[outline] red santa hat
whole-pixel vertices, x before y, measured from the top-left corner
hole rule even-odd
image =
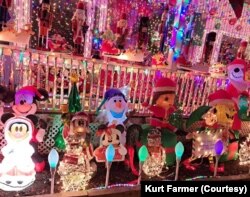
[[[147,138],[154,139],[161,138],[161,132],[158,130],[154,130],[152,131],[148,134]]]
[[[79,1],[77,5],[77,9],[84,10],[84,3],[81,1]]]
[[[182,65],[187,65],[187,62],[184,56],[183,55],[179,55],[181,56],[177,58],[176,63]]]
[[[162,78],[157,81],[153,90],[154,93],[159,92],[174,91],[176,90],[176,83],[171,80],[172,79],[166,78]]]
[[[235,104],[233,100],[232,99],[232,98],[228,93],[227,91],[220,89],[213,93],[208,96],[209,104],[211,106],[213,106],[220,103],[221,104],[228,104],[232,103]]]
[[[121,18],[125,20],[127,20],[127,14],[125,13],[123,13]]]
[[[247,62],[242,59],[236,59],[232,61],[228,66],[228,70],[234,69],[235,68],[239,65],[243,65],[244,67],[244,73],[247,68]]]
[[[50,0],[43,0],[42,3],[45,4],[50,4]]]
[[[21,94],[29,94],[33,96],[33,97],[37,96],[38,98],[43,99],[44,97],[37,89],[36,87],[32,86],[26,86],[20,89],[16,92],[16,95]]]
[[[247,41],[241,41],[240,46],[246,48],[248,44]]]
[[[84,112],[79,112],[77,113],[73,116],[72,121],[77,120],[81,120],[79,119],[86,121],[88,124],[89,120],[89,116]]]

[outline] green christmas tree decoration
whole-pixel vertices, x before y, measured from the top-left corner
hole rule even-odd
[[[62,124],[60,128],[59,129],[59,130],[54,139],[55,143],[55,147],[59,149],[60,150],[65,150],[66,146],[63,136],[63,131],[64,125]]]
[[[76,84],[76,82],[74,82],[72,88],[70,92],[69,99],[69,111],[70,113],[74,113],[78,112],[82,110],[82,107],[80,101],[80,97]]]

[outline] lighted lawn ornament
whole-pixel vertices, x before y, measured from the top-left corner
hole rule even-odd
[[[63,130],[63,135],[66,142],[66,151],[60,164],[58,172],[59,172],[61,181],[63,186],[62,186],[64,191],[73,191],[84,190],[96,169],[95,163],[90,161],[94,158],[93,151],[93,146],[90,141],[89,124],[89,117],[86,113],[82,112],[77,112],[79,113],[74,114],[70,122],[70,127]]]
[[[162,145],[165,149],[166,153],[166,161],[167,165],[174,165],[175,161],[175,157],[174,148],[177,142],[177,138],[175,133],[178,129],[174,126],[172,125],[170,121],[170,117],[174,114],[176,110],[175,103],[176,84],[171,79],[167,78],[160,78],[156,83],[154,88],[153,91],[153,98],[152,105],[149,106],[147,103],[142,104],[146,107],[152,112],[152,116],[150,118],[149,123],[152,127],[157,128],[162,131],[162,135],[161,133],[162,139]],[[180,123],[181,119],[179,119]]]
[[[187,128],[191,127],[194,123],[199,122],[200,123],[189,136],[193,139],[192,155],[191,159],[184,162],[187,168],[195,170],[195,167],[189,164],[198,158],[208,157],[210,162],[210,170],[214,173],[214,165],[213,156],[215,156],[214,148],[215,144],[220,139],[224,144],[225,149],[224,153],[220,158],[220,162],[237,159],[238,155],[238,131],[233,130],[233,126],[238,122],[237,111],[237,107],[231,96],[224,90],[217,90],[216,92],[208,96],[209,102],[209,106],[201,106],[191,114],[187,122]],[[224,167],[222,166],[218,168],[218,172],[224,171]]]
[[[214,171],[214,177],[218,176],[217,175],[217,172],[219,159],[223,152],[223,148],[224,146],[222,141],[220,140],[218,140],[215,144],[214,148],[216,157],[216,163]]]
[[[183,154],[184,152],[184,147],[182,143],[183,142],[178,142],[175,147],[176,161],[176,166],[175,181],[179,180],[178,179],[179,169],[179,165]]]
[[[54,182],[56,170],[57,164],[58,164],[59,158],[58,152],[54,149],[52,149],[49,154],[48,156],[48,160],[50,168],[51,176],[51,192],[49,193],[53,194],[54,192]]]
[[[45,129],[47,128],[47,124],[43,119],[39,119],[35,114],[37,111],[37,101],[44,101],[48,99],[48,93],[46,90],[42,89],[38,89],[33,86],[25,86],[18,90],[15,95],[15,103],[12,107],[13,112],[14,110],[14,115],[17,116],[27,117],[31,119],[32,119],[35,128],[33,131],[31,142],[32,145],[35,149],[35,153],[33,156],[34,161],[36,164],[36,171],[39,172],[43,171],[45,167],[45,162],[43,158],[38,152],[38,143],[43,141],[43,138],[45,134]]]
[[[113,160],[114,162],[119,161],[124,161],[125,157],[126,153],[127,155],[127,150],[121,142],[121,131],[124,131],[122,130],[117,130],[121,128],[114,125],[110,125],[112,126],[108,126],[107,128],[99,129],[96,134],[100,136],[100,146],[95,149],[94,151],[94,155],[96,159],[97,162],[106,162],[105,153],[106,149],[111,143],[114,147],[115,151],[115,155]]]
[[[105,149],[106,165],[107,171],[106,176],[105,187],[108,187],[109,179],[109,177],[111,165],[115,156],[115,149],[113,145],[114,144],[109,144],[106,150]]]
[[[19,191],[24,189],[32,184],[35,180],[35,165],[31,158],[34,152],[34,148],[29,143],[31,139],[34,128],[32,121],[27,118],[23,117],[15,117],[8,119],[5,123],[3,132],[6,140],[8,144],[1,150],[4,157],[0,166],[0,189],[7,191]]]
[[[147,141],[147,147],[149,155],[144,163],[142,167],[143,171],[147,176],[152,177],[159,176],[166,162],[166,156],[165,149],[162,147],[161,142],[161,133],[159,130],[155,129],[154,129],[148,134]]]
[[[241,144],[239,152],[240,165],[248,165],[249,167],[249,175],[250,173],[250,134],[249,134],[245,141]]]
[[[144,145],[142,146],[141,146],[138,153],[139,161],[139,175],[137,184],[139,185],[141,180],[142,167],[144,163],[148,157],[148,150],[146,146]]]

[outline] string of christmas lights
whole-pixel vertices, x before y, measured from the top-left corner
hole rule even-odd
[[[240,146],[241,147],[239,151],[240,166],[241,165],[250,165],[250,133],[247,138]]]

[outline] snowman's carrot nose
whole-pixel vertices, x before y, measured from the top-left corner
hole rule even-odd
[[[121,102],[116,102],[115,106],[118,108],[121,108],[122,106]]]

